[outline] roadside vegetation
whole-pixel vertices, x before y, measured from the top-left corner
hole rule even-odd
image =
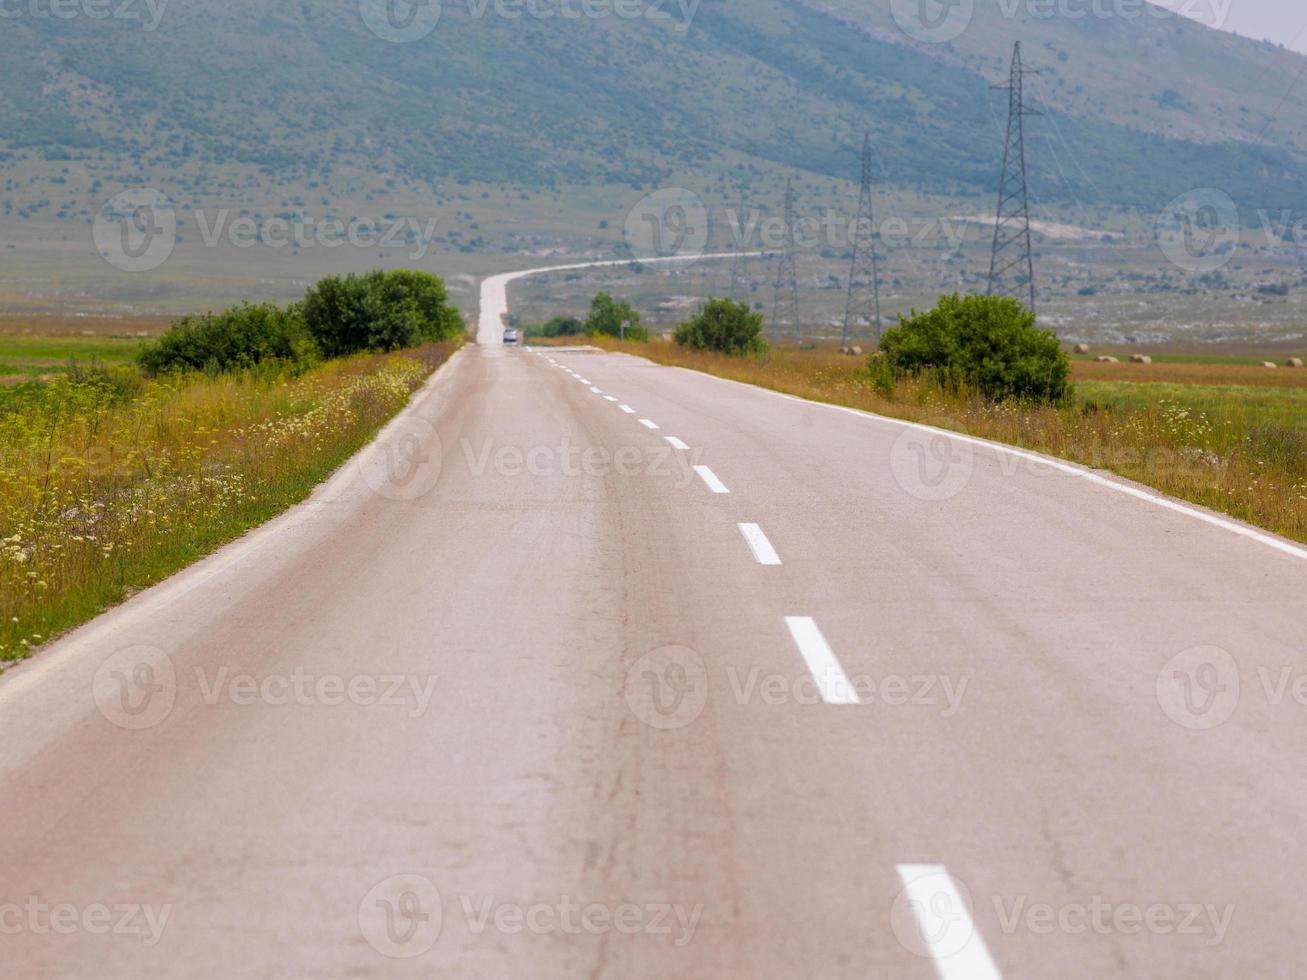
[[[1020,330],[1006,348],[1018,357],[997,359],[1008,364],[1034,363],[1008,380],[1007,368],[996,368],[997,388],[965,366],[939,371],[903,333],[886,332],[888,350],[865,358],[778,346],[742,357],[660,341],[640,345],[637,353],[659,363],[692,369],[803,397],[946,428],[1026,448],[1108,471],[1307,543],[1307,377],[1301,385],[1287,383],[1292,370],[1264,371],[1266,387],[1168,382],[1169,373],[1187,380],[1191,364],[1149,364],[1146,381],[1095,380],[1101,365],[1071,361],[1068,375],[1057,365],[1067,357]],[[981,344],[982,360],[995,360],[994,348]],[[1109,365],[1122,374],[1135,366]],[[621,349],[600,338],[598,346]]]
[[[615,300],[609,293],[600,292],[593,298],[588,315],[584,319],[574,316],[556,316],[541,326],[528,326],[524,332],[527,337],[557,338],[580,337],[603,337],[626,341],[645,342],[649,340],[648,330],[641,325],[640,315],[628,302]]]
[[[674,336],[676,344],[695,350],[705,350],[730,355],[759,354],[765,352],[767,346],[763,336],[763,315],[750,310],[746,304],[719,298],[710,298],[688,320],[677,327]]]
[[[385,332],[322,333],[350,322],[342,317],[312,331],[304,307],[245,306],[205,317],[187,318],[139,353],[139,365],[75,366],[53,381],[0,388],[0,661],[18,659],[53,636],[171,574],[297,502],[367,442],[458,347],[457,313],[440,301],[414,317],[414,280],[407,279],[389,293],[391,309],[362,308],[388,316]],[[320,336],[335,336],[343,357],[323,357]],[[355,283],[342,286],[343,295],[366,297],[368,288]],[[431,298],[430,283],[420,282],[421,295]],[[423,343],[436,329],[443,339]]]

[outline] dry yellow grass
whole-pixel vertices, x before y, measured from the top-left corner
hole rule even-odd
[[[1270,369],[1254,365],[1184,362],[1156,362],[1152,364],[1104,363],[1077,360],[1072,363],[1072,381],[1151,382],[1173,384],[1261,386],[1307,388],[1307,369],[1277,367]]]

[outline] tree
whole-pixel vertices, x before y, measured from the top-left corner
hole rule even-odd
[[[1013,398],[1046,401],[1058,401],[1069,395],[1069,360],[1053,331],[1037,329],[1035,315],[1012,297],[962,296],[955,294],[942,297],[935,309],[919,315],[915,310],[897,326],[886,331],[880,347],[894,371],[912,376],[931,371],[942,384],[952,387],[969,386],[991,399]]]
[[[462,317],[448,302],[443,280],[429,273],[411,270],[376,271],[362,275],[328,276],[309,289],[302,304],[303,314],[309,330],[326,356],[337,357],[365,350],[388,351],[423,343],[450,339],[463,329]]]
[[[592,302],[590,313],[585,323],[586,332],[593,334],[611,336],[640,341],[648,341],[648,331],[640,326],[640,315],[625,301],[617,301],[608,293],[599,293]]]
[[[710,350],[732,355],[761,352],[766,349],[766,343],[762,336],[763,316],[750,310],[746,304],[719,298],[710,298],[690,319],[677,327],[675,337],[676,343],[698,350]]]

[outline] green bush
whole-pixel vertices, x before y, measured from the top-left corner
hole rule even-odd
[[[734,355],[762,352],[767,347],[762,335],[763,315],[750,311],[747,305],[726,299],[710,298],[690,319],[677,327],[675,337],[676,343],[698,350],[708,350]]]
[[[278,363],[296,370],[303,370],[318,358],[318,350],[297,307],[284,310],[270,303],[256,305],[246,304],[217,313],[183,317],[158,339],[144,346],[138,356],[138,363],[146,373],[153,375],[175,370],[200,370],[212,373],[246,369],[259,365]]]
[[[627,340],[645,341],[649,339],[647,330],[640,326],[640,316],[627,302],[614,300],[612,296],[606,293],[598,293],[592,302],[591,311],[584,325],[587,333],[607,336],[622,337]]]
[[[1012,297],[944,296],[933,310],[920,314],[914,310],[895,327],[886,331],[880,345],[885,357],[896,372],[909,375],[931,372],[942,385],[952,388],[969,387],[994,400],[1013,398],[1040,401],[1062,401],[1070,392],[1068,358],[1053,332],[1037,328],[1034,314]]]
[[[584,332],[585,326],[581,320],[573,316],[554,316],[539,329],[539,335],[547,337],[577,336]]]
[[[449,303],[443,280],[429,273],[409,270],[378,271],[361,275],[331,276],[319,281],[306,294],[302,307],[307,328],[326,357],[338,357],[362,351],[386,352],[427,342],[449,340],[463,329],[461,317]]]

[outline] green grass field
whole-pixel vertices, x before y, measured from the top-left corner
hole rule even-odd
[[[1077,381],[1076,394],[1083,403],[1110,409],[1116,414],[1125,415],[1145,411],[1165,403],[1216,419],[1240,422],[1248,426],[1269,424],[1307,431],[1307,387],[1281,387],[1234,385],[1207,385],[1147,382]]]
[[[16,381],[52,374],[66,373],[75,362],[84,366],[94,363],[109,365],[126,364],[134,358],[143,341],[136,338],[116,338],[100,336],[79,337],[0,334],[0,378],[9,377]]]

